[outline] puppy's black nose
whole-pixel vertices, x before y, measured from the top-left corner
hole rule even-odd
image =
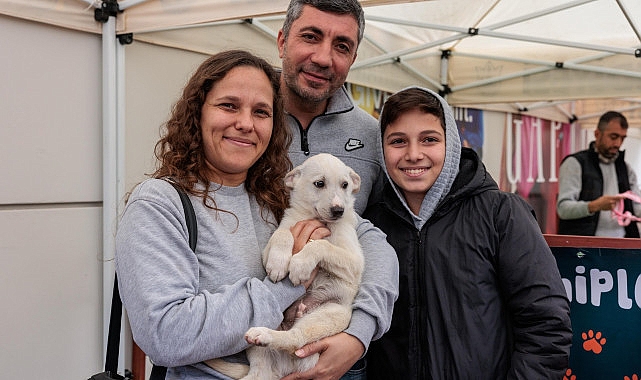
[[[333,218],[341,218],[344,212],[344,208],[343,207],[335,206],[330,209],[331,213]]]

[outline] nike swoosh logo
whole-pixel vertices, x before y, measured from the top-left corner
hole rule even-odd
[[[358,149],[365,147],[364,146],[360,140],[356,139],[350,138],[346,144],[345,145],[345,150],[348,151],[352,151]]]

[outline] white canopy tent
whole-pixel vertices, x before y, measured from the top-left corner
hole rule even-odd
[[[553,0],[525,3],[512,0],[488,0],[475,2],[473,8],[464,0],[400,3],[366,7],[367,24],[364,42],[359,49],[359,57],[348,78],[349,82],[392,92],[415,83],[446,93],[449,102],[454,105],[536,114],[552,119],[566,121],[575,117],[577,109],[571,101],[595,98],[622,101],[633,110],[641,106],[637,97],[641,96],[641,5],[638,1],[592,0],[565,1]],[[160,45],[206,53],[211,53],[230,47],[249,48],[278,62],[275,46],[275,37],[282,23],[282,15],[229,20],[185,27],[143,29],[137,32],[132,28],[134,39]]]
[[[359,57],[348,78],[349,82],[392,92],[415,83],[444,93],[452,105],[528,113],[563,121],[593,117],[611,104],[633,114],[633,125],[637,125],[641,93],[641,2],[634,0],[546,0],[531,2],[512,0],[481,0],[471,3],[465,0],[405,1],[384,0],[364,0],[367,22],[365,41],[359,49]],[[153,44],[207,54],[230,48],[244,48],[269,58],[278,66],[275,38],[282,22],[287,0],[266,1],[202,0],[186,1],[168,0],[130,0],[116,1],[68,0],[36,0],[26,1],[0,0],[0,13],[94,33],[114,34]],[[94,19],[95,8],[104,10],[107,16],[113,8],[114,19],[103,24]],[[587,108],[576,100],[600,99],[596,109]]]

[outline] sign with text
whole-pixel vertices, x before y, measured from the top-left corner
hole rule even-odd
[[[638,379],[641,375],[641,305],[641,244],[640,247],[631,249],[599,248],[550,247],[556,259],[571,305],[571,315],[573,334],[573,341],[570,358],[570,365],[564,379],[584,380],[589,379]]]
[[[565,123],[561,123],[524,115],[507,114],[507,121],[499,186],[503,191],[515,192],[525,199],[534,209],[539,224],[543,233],[553,234],[557,232],[556,198],[558,193],[558,169],[563,158],[568,154],[574,152],[574,147],[580,131],[576,126]]]

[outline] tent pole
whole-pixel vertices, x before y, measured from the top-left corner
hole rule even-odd
[[[411,73],[415,76],[429,83],[433,86],[439,90],[443,89],[440,83],[436,80],[420,72],[411,66],[407,64],[399,57],[396,58],[395,63],[401,66],[405,70]],[[365,33],[364,38],[366,40],[375,47],[383,53],[387,53],[388,51],[376,41],[368,37],[367,33]],[[354,68],[354,64],[351,69],[357,71],[358,67]]]
[[[107,341],[110,314],[111,296],[114,283],[114,270],[115,235],[117,216],[117,169],[117,115],[116,102],[117,98],[116,85],[116,17],[111,15],[103,24],[102,31],[102,118],[103,142],[103,230],[103,344]],[[124,355],[119,355],[119,368],[124,368]],[[124,341],[121,336],[120,344],[122,349]],[[106,351],[106,343],[102,346]]]
[[[590,44],[582,44],[565,41],[537,38],[505,33],[493,32],[496,29],[526,21],[549,14],[595,1],[596,0],[577,0],[562,5],[519,17],[506,20],[500,23],[487,26],[481,29],[475,29],[474,33],[470,33],[472,28],[456,27],[452,26],[396,19],[385,17],[366,15],[366,20],[429,29],[445,31],[456,32],[456,34],[437,40],[411,48],[391,52],[359,62],[352,66],[352,69],[370,66],[394,60],[400,57],[433,47],[442,45],[476,35],[481,35],[510,40],[519,40],[545,44],[550,44],[567,47],[574,47],[584,49],[599,51],[610,52],[618,54],[634,54],[633,49],[618,49],[607,46]]]
[[[439,91],[442,97],[447,100],[447,96],[451,91],[449,84],[448,72],[449,70],[449,58],[451,55],[451,50],[444,50],[441,55],[440,66],[440,78],[441,86],[442,90]]]
[[[527,59],[494,56],[481,54],[475,54],[452,52],[451,55],[495,60],[510,62],[526,63],[541,66],[541,67],[520,71],[505,75],[472,82],[457,86],[452,87],[452,91],[459,91],[482,86],[507,80],[545,72],[552,70],[559,69],[558,64],[555,62]],[[561,63],[563,68],[568,69],[577,70],[623,76],[628,76],[634,78],[641,78],[641,74],[637,72],[623,70],[619,70],[581,64],[581,63],[601,59],[612,55],[609,53],[603,53],[592,56]]]
[[[123,0],[118,3],[119,5],[119,9],[122,11],[132,6],[134,6],[147,1],[149,0]]]
[[[620,0],[616,0],[617,3],[619,7],[623,13],[629,24],[633,30],[637,37],[640,42],[641,42],[641,31],[639,30],[640,26],[637,26],[634,21],[632,17],[630,16],[630,12],[626,7]]]

